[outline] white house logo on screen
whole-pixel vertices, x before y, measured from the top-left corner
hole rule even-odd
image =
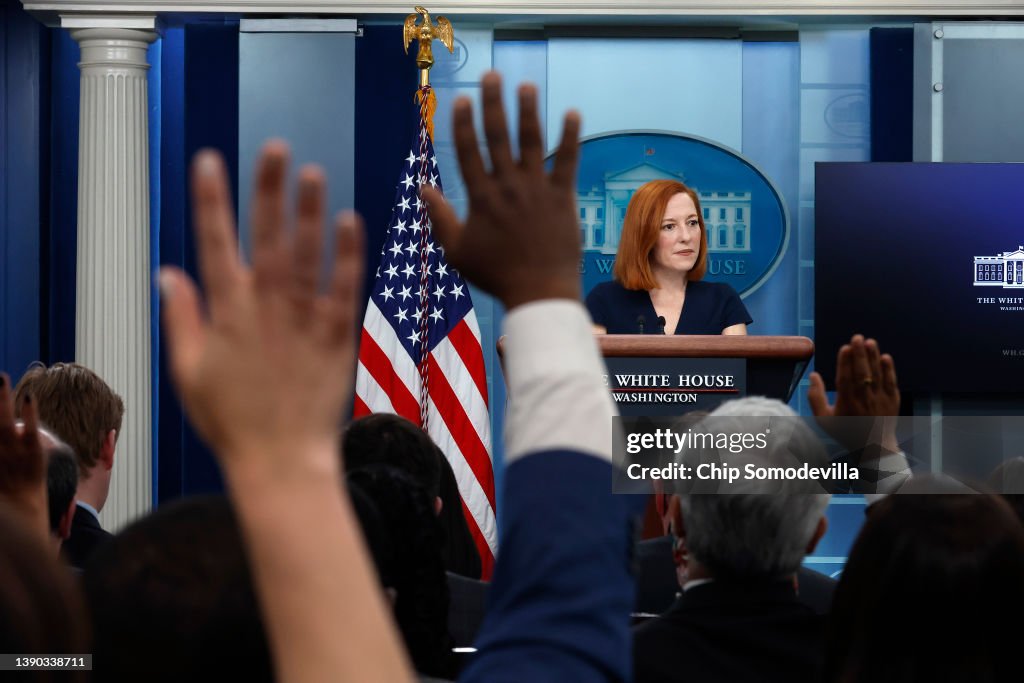
[[[992,256],[974,256],[974,286],[1000,287],[1004,289],[1024,289],[1024,245],[1019,245],[1016,250]]]

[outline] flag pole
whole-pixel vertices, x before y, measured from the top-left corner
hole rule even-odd
[[[437,22],[432,24],[428,10],[421,6],[415,6],[415,13],[407,16],[404,23],[403,36],[404,49],[407,55],[410,43],[415,39],[418,43],[416,62],[419,72],[419,85],[417,96],[420,106],[418,187],[422,187],[430,177],[430,165],[437,160],[427,158],[428,139],[433,140],[433,116],[436,109],[436,97],[429,83],[429,72],[434,64],[431,42],[437,39],[452,53],[454,44],[453,28],[449,20],[441,16],[437,17]],[[430,277],[428,245],[430,241],[430,225],[425,204],[419,197],[417,203],[417,221],[421,227],[419,248],[420,262],[420,283],[417,313],[420,333],[418,367],[420,382],[419,406],[421,426],[424,431],[428,431],[429,361],[429,334],[428,317]],[[422,23],[417,25],[418,16],[422,16]]]

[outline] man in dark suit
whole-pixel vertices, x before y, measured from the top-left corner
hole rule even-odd
[[[797,592],[797,574],[804,556],[811,552],[828,527],[824,513],[830,497],[823,493],[809,493],[804,484],[775,481],[769,494],[758,482],[740,482],[724,491],[674,496],[670,503],[675,558],[683,593],[664,614],[639,626],[634,633],[634,669],[636,682],[784,681],[791,683],[814,680],[820,663],[823,617],[801,601]],[[772,432],[787,431],[786,438],[770,439],[764,452],[752,450],[744,454],[729,454],[729,464],[742,467],[744,461],[769,465],[796,452],[811,462],[825,451],[808,427],[784,403],[762,398],[749,398],[725,403],[707,418],[716,433],[747,433],[760,431],[762,426],[751,421],[773,420]]]
[[[673,559],[673,548],[674,540],[671,535],[638,541],[635,552],[637,599],[634,610],[638,613],[653,615],[661,614],[670,608],[681,592]],[[813,610],[816,614],[825,615],[829,613],[837,580],[801,565],[797,571],[797,588],[799,600]]]
[[[73,449],[78,461],[79,474],[76,494],[77,504],[71,526],[70,536],[63,543],[61,553],[73,567],[82,568],[94,551],[111,536],[100,526],[99,515],[107,499],[114,459],[114,453],[124,411],[123,401],[96,373],[81,365],[73,363],[58,363],[48,367],[39,364],[29,369],[18,383],[15,400],[16,411],[20,411],[28,394],[37,407],[40,420]]]

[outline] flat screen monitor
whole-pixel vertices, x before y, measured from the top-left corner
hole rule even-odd
[[[894,355],[900,387],[908,391],[945,392],[1021,393],[1024,386],[1024,163],[817,163],[815,179],[815,364],[829,383],[834,379],[836,352],[855,332],[877,338],[882,350]]]

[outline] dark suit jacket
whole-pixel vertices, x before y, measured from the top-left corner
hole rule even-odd
[[[781,581],[759,584],[736,584],[714,581],[687,590],[665,614],[642,624],[634,630],[634,667],[636,683],[683,682],[687,683],[752,682],[798,683],[817,680],[821,661],[824,619],[798,600],[790,581]]]
[[[113,536],[108,531],[103,530],[96,518],[87,510],[79,505],[76,508],[72,522],[70,536],[62,545],[61,554],[72,567],[82,569],[97,548]]]
[[[637,542],[635,554],[637,587],[635,611],[659,615],[671,606],[680,590],[672,557],[672,539],[670,535]],[[837,582],[830,577],[805,567],[798,569],[799,600],[810,607],[817,614],[825,615],[830,612],[833,593]]]

